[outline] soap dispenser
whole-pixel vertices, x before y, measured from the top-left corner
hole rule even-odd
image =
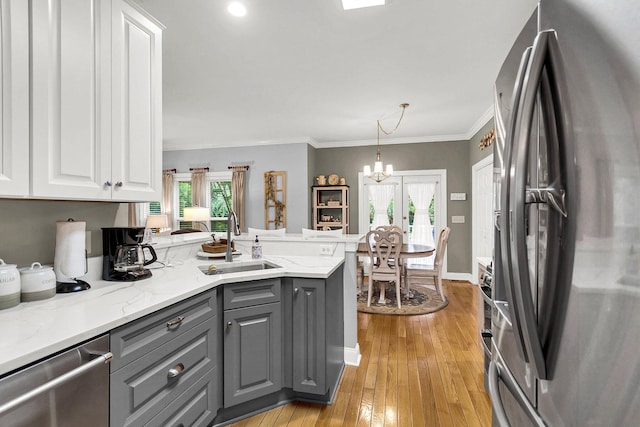
[[[252,258],[254,259],[258,259],[262,258],[262,248],[260,243],[258,239],[258,235],[257,234],[254,242],[252,246]]]

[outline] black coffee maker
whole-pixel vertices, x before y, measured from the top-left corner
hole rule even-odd
[[[151,271],[143,267],[156,261],[157,257],[155,251],[150,245],[142,244],[144,233],[144,227],[110,227],[108,228],[102,228],[103,246],[103,272],[102,276],[103,280],[112,281],[134,281],[152,277]],[[145,257],[146,252],[150,254],[150,259]]]

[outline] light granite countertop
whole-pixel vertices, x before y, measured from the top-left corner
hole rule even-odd
[[[0,310],[0,324],[4,325],[0,347],[0,376],[6,373],[111,330],[139,318],[222,284],[280,277],[327,278],[345,261],[342,257],[294,256],[274,255],[263,258],[280,266],[279,268],[206,276],[197,267],[213,264],[224,266],[223,260],[212,260],[192,257],[163,268],[153,269],[153,277],[135,282],[110,282],[97,279],[90,281],[92,289],[78,293],[58,294],[50,299],[20,304],[10,309]],[[242,255],[234,258],[234,264],[252,262],[250,256]]]

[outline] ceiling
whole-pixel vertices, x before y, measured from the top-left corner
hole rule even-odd
[[[401,111],[399,103],[410,103],[399,130],[391,136],[381,136],[381,144],[458,140],[468,139],[491,118],[493,83],[503,60],[515,37],[535,8],[537,0],[452,0],[436,2],[428,0],[392,0],[385,6],[343,11],[338,0],[243,0],[249,11],[244,18],[233,17],[226,10],[227,0],[135,0],[167,27],[163,35],[163,128],[164,150],[308,142],[318,148],[375,144],[377,119],[387,131],[395,126]]]

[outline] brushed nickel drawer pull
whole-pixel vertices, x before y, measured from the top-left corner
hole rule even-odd
[[[176,319],[171,321],[166,324],[168,328],[179,325],[185,318],[185,316],[180,316]]]
[[[179,363],[169,370],[167,376],[170,380],[177,377],[182,373],[184,369],[184,365],[181,363]]]

